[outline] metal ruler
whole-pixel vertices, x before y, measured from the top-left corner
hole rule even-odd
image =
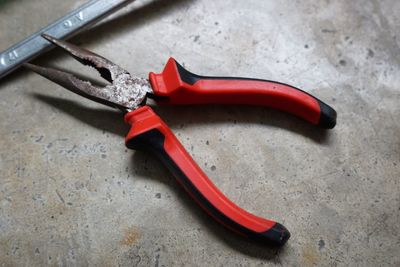
[[[62,39],[68,38],[83,29],[91,25],[135,0],[91,0],[85,4],[61,18],[18,43],[12,46],[0,54],[0,79],[8,74],[17,68],[25,62],[29,61],[36,57],[45,51],[49,50],[52,46],[49,42],[40,36],[42,33],[46,33],[57,38]]]

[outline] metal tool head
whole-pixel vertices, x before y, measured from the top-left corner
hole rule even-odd
[[[50,68],[41,67],[27,63],[24,66],[46,78],[60,85],[73,92],[97,102],[113,107],[128,111],[138,108],[141,104],[145,102],[147,93],[152,93],[151,85],[148,80],[143,78],[137,78],[133,77],[125,70],[107,59],[87,50],[64,41],[62,41],[48,35],[43,34],[42,36],[57,46],[64,49],[66,51],[82,64],[90,66],[96,69],[104,79],[111,83],[103,87],[95,86],[90,81],[86,81],[70,73]]]

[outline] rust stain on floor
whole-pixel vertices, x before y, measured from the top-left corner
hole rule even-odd
[[[319,262],[320,258],[317,251],[313,247],[309,246],[308,246],[303,249],[302,259],[304,266],[315,266]]]
[[[126,231],[125,229],[124,235],[121,241],[121,244],[127,246],[131,246],[140,238],[141,234],[138,228],[134,227],[129,227]]]

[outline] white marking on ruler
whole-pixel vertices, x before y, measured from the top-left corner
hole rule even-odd
[[[84,19],[83,12],[81,11],[75,16],[81,21],[85,20]]]
[[[66,20],[65,22],[64,20],[63,26],[66,28],[70,28],[73,24],[71,20]]]
[[[8,55],[9,61],[13,61],[17,60],[19,56],[17,51],[15,50],[14,50],[10,52],[9,53]]]

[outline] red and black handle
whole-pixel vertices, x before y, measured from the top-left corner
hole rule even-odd
[[[242,209],[229,200],[210,180],[206,175],[194,161],[166,124],[153,111],[150,107],[145,106],[126,114],[125,119],[127,123],[131,124],[131,128],[126,138],[126,144],[128,148],[139,150],[146,150],[151,152],[158,156],[161,160],[175,176],[178,181],[198,204],[211,216],[220,223],[229,229],[241,235],[264,243],[276,245],[282,245],[289,239],[290,234],[284,226],[276,222],[258,217]]]
[[[149,73],[149,79],[151,83],[155,97],[160,103],[181,104],[237,104],[260,105],[278,109],[291,113],[323,128],[330,129],[334,127],[336,123],[336,111],[332,108],[318,99],[307,93],[297,88],[286,84],[266,80],[243,78],[219,77],[209,77],[196,75],[186,70],[171,57],[165,67],[162,73],[158,74],[154,73]]]

